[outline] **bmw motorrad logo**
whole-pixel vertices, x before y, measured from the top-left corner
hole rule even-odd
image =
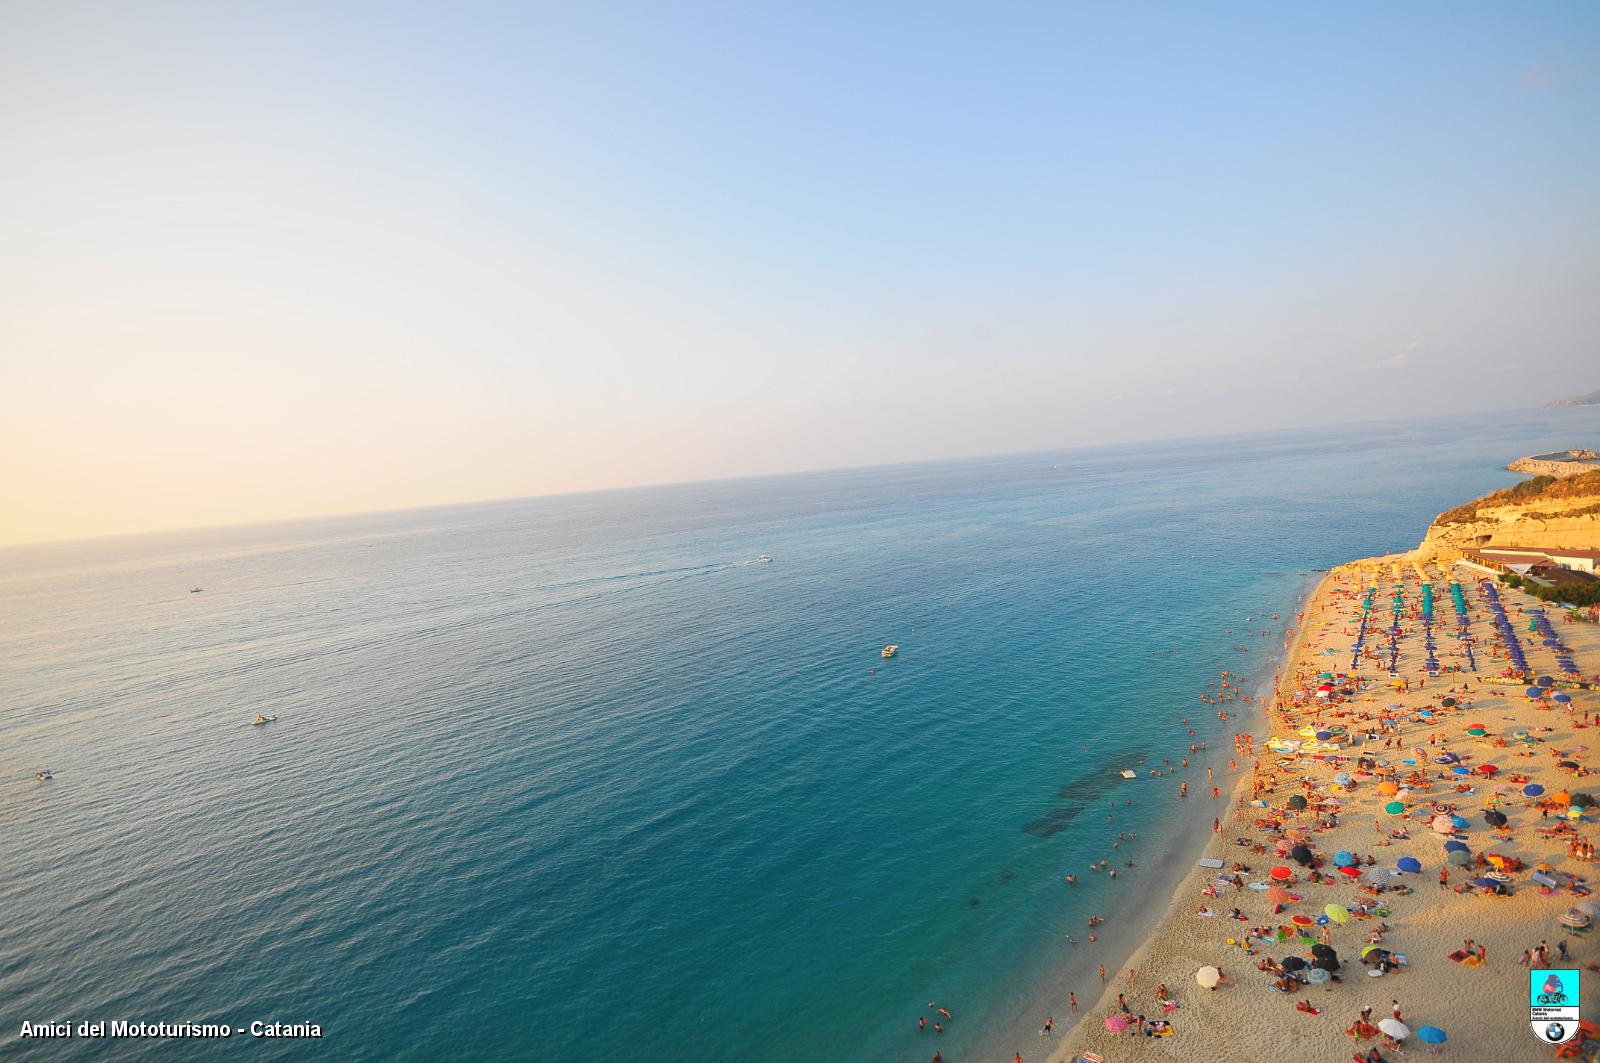
[[[1544,1035],[1547,1040],[1552,1043],[1558,1043],[1564,1040],[1566,1035],[1566,1028],[1561,1022],[1550,1022],[1544,1029]]]

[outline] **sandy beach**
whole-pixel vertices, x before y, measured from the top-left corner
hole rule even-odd
[[[1530,1029],[1523,952],[1547,944],[1550,968],[1586,967],[1600,958],[1588,931],[1562,925],[1560,917],[1591,898],[1583,881],[1595,874],[1592,854],[1575,844],[1593,842],[1594,809],[1574,817],[1569,795],[1600,790],[1600,779],[1586,778],[1600,743],[1600,692],[1557,681],[1536,699],[1506,674],[1520,651],[1533,677],[1561,677],[1556,654],[1567,651],[1585,677],[1600,671],[1600,625],[1568,623],[1559,612],[1504,586],[1495,586],[1507,624],[1496,630],[1490,591],[1467,567],[1445,568],[1398,555],[1352,563],[1328,572],[1297,619],[1289,659],[1265,712],[1274,749],[1240,731],[1237,774],[1215,780],[1225,792],[1214,800],[1204,773],[1129,780],[1129,787],[1188,784],[1191,800],[1215,805],[1219,822],[1203,855],[1222,868],[1192,867],[1179,883],[1153,933],[1097,994],[1078,990],[1078,1014],[1061,1001],[1054,1034],[1019,1048],[1023,1060],[1135,1059],[1274,1061],[1286,1058],[1341,1061],[1376,1050],[1386,1060],[1440,1052],[1458,1061],[1552,1057]],[[1313,945],[1338,957],[1331,977],[1261,969],[1268,963],[1314,962]],[[1405,963],[1374,977],[1360,959],[1369,944],[1405,957]],[[1398,1006],[1407,1035],[1396,1041],[1373,1028]],[[1171,1036],[1140,1036],[1139,1016],[1170,1022]],[[1216,990],[1201,989],[1195,974],[1210,965],[1225,974]],[[1547,646],[1544,630],[1530,630],[1541,607],[1562,649]],[[1585,1017],[1594,1017],[1596,974],[1583,987]],[[1291,898],[1276,912],[1273,868]],[[1428,1026],[1449,1038],[1436,1047],[1416,1033]],[[1485,821],[1491,809],[1506,816],[1503,829]],[[1429,617],[1437,672],[1429,674]],[[1448,863],[1447,841],[1468,854]]]

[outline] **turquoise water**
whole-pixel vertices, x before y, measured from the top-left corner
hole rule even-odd
[[[24,1058],[201,1058],[236,1050],[271,1059],[927,1060],[933,1046],[914,1021],[935,998],[957,1014],[938,1044],[951,1063],[1037,1046],[1043,1013],[1057,1013],[1086,913],[1166,902],[1157,865],[1184,816],[1170,784],[1120,781],[1112,769],[1187,752],[1180,714],[1220,751],[1230,730],[1195,700],[1223,668],[1268,679],[1282,640],[1268,613],[1291,614],[1317,567],[1414,544],[1435,512],[1515,478],[1500,467],[1514,455],[1595,441],[1600,410],[1567,410],[701,484],[0,551],[0,1045]],[[18,1041],[23,1021],[317,1022],[321,1041]],[[1107,855],[1140,860],[1113,886],[1083,867]],[[1139,835],[1111,853],[1116,831]]]

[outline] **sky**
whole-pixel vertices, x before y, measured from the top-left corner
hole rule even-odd
[[[1600,386],[1600,7],[1590,3],[1343,5],[991,3],[708,4],[96,3],[6,1],[0,27],[0,545],[589,489],[1541,404]]]

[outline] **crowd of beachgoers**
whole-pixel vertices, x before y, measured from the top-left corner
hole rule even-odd
[[[1157,930],[1124,965],[1061,1001],[1064,1025],[1043,1014],[1037,1043],[1007,1047],[1014,1060],[1105,1061],[1144,1058],[1269,1062],[1289,1058],[1372,1063],[1439,1051],[1459,1060],[1600,1054],[1595,1026],[1568,1024],[1561,1043],[1539,1046],[1526,1009],[1529,971],[1549,966],[1600,970],[1600,952],[1587,938],[1600,904],[1590,893],[1600,779],[1587,791],[1600,740],[1600,673],[1600,626],[1569,622],[1542,603],[1459,568],[1393,556],[1330,571],[1297,617],[1286,644],[1291,654],[1264,708],[1265,740],[1246,726],[1235,733],[1229,780],[1189,778],[1189,761],[1180,755],[1143,767],[1128,786],[1169,785],[1218,805],[1204,859],[1180,884]],[[1218,686],[1200,695],[1207,711],[1239,722],[1240,678],[1220,670]],[[1193,753],[1202,748],[1187,717],[1179,717]]]

